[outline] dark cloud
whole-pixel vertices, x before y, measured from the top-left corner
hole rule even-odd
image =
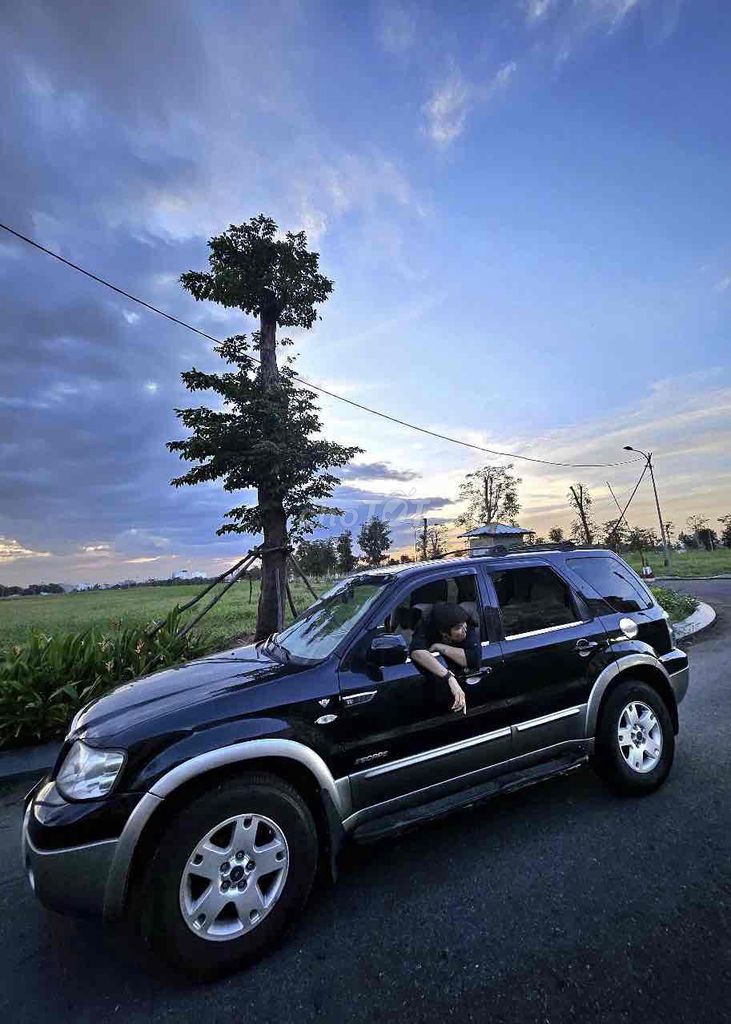
[[[385,462],[372,462],[352,464],[339,473],[344,478],[361,480],[378,479],[393,480],[406,482],[418,479],[422,476],[418,472],[406,469],[399,469]]]
[[[203,25],[201,6],[156,4],[141,0],[27,0],[0,5],[0,106],[0,164],[3,168],[0,219],[114,282],[218,336],[252,328],[250,322],[226,323],[185,294],[176,282],[181,272],[205,265],[205,237],[220,226],[267,208],[266,202],[292,174],[294,120],[301,134],[309,127],[300,104],[286,112],[283,95],[296,96],[294,58],[280,60],[287,33],[300,24],[296,4],[216,5]],[[214,537],[227,509],[246,501],[247,495],[227,495],[217,486],[173,489],[169,482],[182,468],[164,443],[184,435],[173,409],[206,400],[185,392],[179,374],[192,365],[211,370],[219,364],[209,343],[143,310],[18,241],[2,235],[0,245],[0,533],[28,547],[67,556],[89,545],[107,545],[122,556],[234,557],[252,538]],[[343,485],[337,498],[357,523],[376,511],[396,520],[421,508],[442,507],[446,498],[396,498]],[[260,161],[252,143],[262,119],[287,155],[277,162],[267,150],[265,166],[281,176],[262,190]],[[418,474],[373,462],[344,478],[414,481]]]

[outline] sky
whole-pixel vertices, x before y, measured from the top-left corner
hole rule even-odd
[[[681,530],[688,516],[731,513],[731,348],[731,206],[728,201],[731,7],[725,0],[495,0],[454,4],[381,0],[348,3],[290,0],[151,3],[146,0],[0,0],[0,220],[216,337],[256,329],[241,313],[194,301],[178,284],[182,271],[206,268],[207,238],[262,212],[274,217],[282,230],[305,230],[335,288],[314,330],[292,332],[301,374],[346,397],[476,445],[560,462],[615,463],[627,458],[624,443],[654,451],[663,514]],[[173,410],[194,403],[180,381],[181,370],[217,368],[211,343],[130,303],[6,235],[0,238],[0,583],[89,582],[166,576],[177,570],[223,571],[251,544],[251,537],[215,537],[227,509],[252,495],[225,495],[217,485],[173,489],[169,481],[186,468],[164,443],[185,435]],[[391,519],[395,547],[409,545],[419,516],[452,521],[460,481],[480,464],[509,462],[434,439],[325,398],[320,405],[327,437],[365,450],[343,474],[335,497],[346,516],[323,524],[320,535],[353,529],[375,512]],[[568,528],[567,487],[579,479],[590,487],[599,523],[614,516],[607,480],[620,498],[630,494],[639,466],[573,470],[513,460],[520,479],[520,524],[543,535],[554,523]],[[628,517],[633,524],[654,525],[652,491],[643,483]]]

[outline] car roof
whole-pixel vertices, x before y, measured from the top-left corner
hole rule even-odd
[[[557,547],[544,549],[536,547],[525,551],[518,550],[498,555],[482,555],[451,557],[389,566],[375,567],[358,571],[352,575],[396,576],[402,579],[418,576],[436,569],[455,570],[473,568],[477,565],[485,566],[493,570],[514,567],[524,564],[557,561],[564,561],[566,557],[583,557],[601,555],[616,556],[610,549],[592,547],[588,548],[573,547],[561,549]]]

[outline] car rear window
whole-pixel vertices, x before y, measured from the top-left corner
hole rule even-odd
[[[594,590],[615,612],[636,612],[652,607],[653,599],[639,579],[635,579],[630,569],[617,559],[610,556],[585,556],[567,559],[567,566]],[[600,614],[607,609],[597,606],[595,595],[585,592],[582,588],[582,593],[592,608],[592,612]]]

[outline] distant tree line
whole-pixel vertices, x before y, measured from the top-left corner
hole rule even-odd
[[[0,597],[27,596],[37,596],[41,594],[53,594],[64,593],[66,589],[61,585],[56,583],[44,584],[32,584],[27,587],[13,586],[7,586],[0,584]]]

